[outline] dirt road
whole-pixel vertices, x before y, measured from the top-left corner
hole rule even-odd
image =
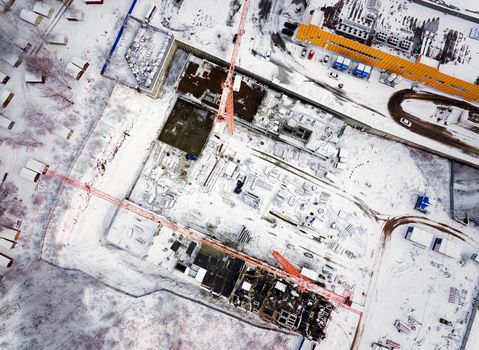
[[[444,127],[428,122],[407,112],[402,108],[401,103],[406,100],[416,100],[429,101],[439,105],[443,105],[456,107],[464,109],[474,113],[479,113],[479,108],[465,101],[452,98],[445,96],[422,91],[418,92],[413,90],[405,89],[397,92],[392,95],[388,103],[388,109],[393,119],[400,125],[400,118],[405,118],[412,122],[412,124],[409,130],[415,133],[429,138],[462,150],[466,153],[471,154],[479,154],[479,145],[472,145],[464,142],[457,138],[449,131]]]

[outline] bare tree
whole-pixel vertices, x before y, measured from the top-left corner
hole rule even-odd
[[[43,50],[38,53],[25,56],[24,60],[28,71],[40,73],[45,77],[45,83],[40,85],[43,92],[44,96],[52,99],[56,101],[60,109],[66,108],[74,104],[71,98],[71,87],[69,84],[69,78],[64,72],[62,67],[59,61],[53,54],[46,50]]]
[[[52,134],[56,128],[56,124],[51,115],[49,116],[40,111],[38,107],[32,106],[27,106],[23,114],[23,118],[27,121],[30,127],[35,131],[37,135],[41,135]]]
[[[24,147],[28,150],[32,150],[36,148],[40,148],[44,146],[44,144],[34,138],[32,132],[28,130],[22,133],[18,133],[9,138],[5,141],[6,143],[14,148],[19,148]]]
[[[8,219],[5,214],[8,214],[16,218],[23,217],[26,215],[27,210],[21,199],[17,198],[18,189],[13,182],[9,181],[5,181],[0,187],[0,222],[11,225],[13,221]]]

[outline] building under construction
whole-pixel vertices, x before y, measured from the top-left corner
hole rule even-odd
[[[254,267],[237,258],[229,256],[222,252],[203,244],[190,264],[186,261],[178,261],[175,269],[217,297],[223,297],[237,307],[256,314],[263,320],[293,332],[296,332],[313,341],[320,341],[326,337],[325,329],[331,313],[333,309],[333,305],[320,295],[310,292],[301,290],[298,286],[259,267]]]
[[[239,279],[233,294],[229,301],[236,306],[255,313],[262,319],[275,324],[283,328],[296,332],[313,341],[320,341],[326,337],[325,329],[334,306],[325,299],[317,294],[300,290],[297,285],[294,285],[270,273],[267,273],[259,268],[246,267]]]

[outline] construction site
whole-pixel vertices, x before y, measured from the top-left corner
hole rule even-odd
[[[52,110],[96,116],[74,129],[72,116],[55,135],[62,135],[51,152],[45,139],[42,154],[36,155],[33,141],[18,155],[24,144],[0,141],[0,147],[11,147],[12,154],[0,162],[5,173],[0,189],[12,179],[7,167],[22,158],[19,175],[31,197],[21,200],[32,204],[38,225],[25,218],[0,222],[0,258],[7,288],[17,267],[22,269],[35,253],[22,254],[23,244],[39,251],[36,260],[67,272],[78,271],[94,280],[83,295],[85,305],[92,302],[98,285],[138,302],[167,293],[182,300],[182,306],[154,320],[148,316],[152,301],[134,308],[135,316],[123,321],[127,336],[104,330],[100,339],[86,343],[101,348],[128,344],[132,348],[314,350],[421,349],[475,350],[479,288],[477,176],[479,145],[475,121],[479,113],[477,84],[451,74],[449,63],[469,65],[476,62],[473,45],[450,32],[445,44],[434,35],[444,27],[442,16],[422,23],[413,17],[387,25],[395,10],[411,14],[419,2],[357,0],[347,1],[235,1],[204,5],[168,0],[94,5],[98,9],[125,14],[114,29],[108,28],[97,41],[105,53],[95,56],[90,51],[66,60],[71,83],[64,90],[85,89],[84,94],[72,97],[72,109],[62,106]],[[248,343],[246,332],[232,345],[223,320],[267,334]],[[20,304],[9,302],[0,329],[13,338],[12,325],[23,317]],[[1,113],[17,121],[33,112],[18,112],[7,104],[16,103],[20,84],[14,79],[13,91]],[[135,322],[143,317],[143,323],[161,325],[157,338],[143,338]],[[69,338],[53,340],[46,347],[66,347],[77,331],[68,329]],[[81,18],[67,3],[58,8],[58,24],[64,14]],[[25,54],[28,73],[44,66]],[[55,152],[74,146],[74,153],[62,162]],[[170,322],[176,312],[192,322],[182,332],[183,321]],[[22,20],[41,28],[41,22],[23,12]],[[47,8],[37,5],[31,12],[47,18]],[[185,310],[188,303],[215,316]],[[102,96],[99,81],[107,81],[110,89]],[[20,303],[13,289],[5,290],[5,295]],[[0,216],[20,212],[1,207]],[[178,334],[166,343],[160,334]],[[34,136],[43,139],[51,135],[42,130]],[[431,67],[433,59],[448,68]],[[85,11],[92,4],[86,2],[79,7]],[[20,204],[14,194],[8,203]],[[99,106],[91,111],[81,104]],[[57,95],[52,104],[66,99]],[[106,305],[93,312],[105,313]],[[43,35],[50,37],[49,26]]]

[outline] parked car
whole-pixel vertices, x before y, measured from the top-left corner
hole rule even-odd
[[[334,79],[338,79],[339,77],[340,76],[336,73],[331,71],[329,73],[329,77]]]
[[[284,27],[285,27],[294,31],[295,30],[297,29],[298,25],[298,23],[294,23],[286,22],[284,23]]]
[[[303,48],[302,52],[301,50],[301,58],[303,59],[305,58],[307,53],[307,49],[306,48]]]
[[[411,128],[412,122],[405,118],[400,118],[400,123],[409,128],[410,126]]]
[[[311,60],[313,57],[315,53],[315,50],[311,49],[309,52],[308,56],[308,60]]]
[[[291,30],[287,28],[283,28],[281,32],[282,34],[287,36],[290,37],[295,33]]]
[[[321,62],[322,62],[323,65],[325,65],[329,62],[330,58],[330,57],[329,55],[325,55]]]

